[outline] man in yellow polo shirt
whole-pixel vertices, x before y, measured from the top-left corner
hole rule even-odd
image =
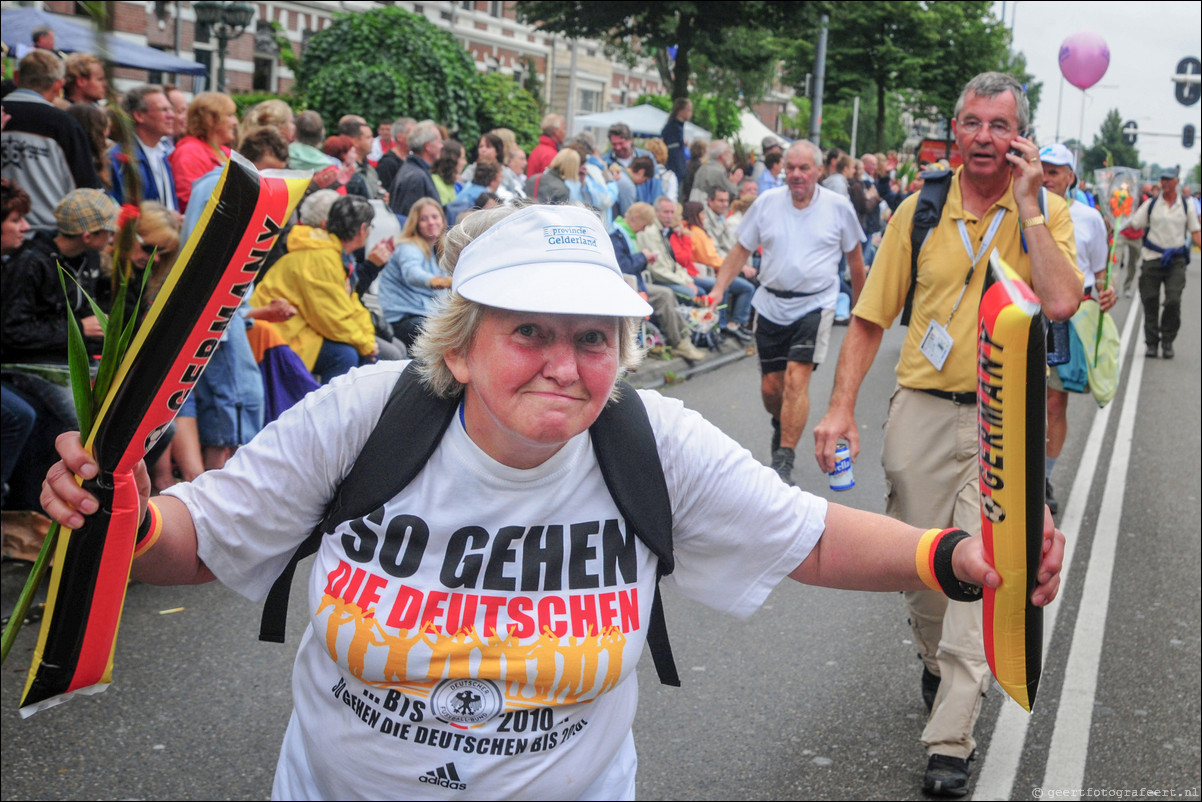
[[[1074,232],[1065,200],[1048,192],[1046,220],[1039,200],[1042,172],[1036,144],[1024,137],[1030,110],[1021,85],[1008,75],[986,72],[969,81],[957,104],[953,129],[964,163],[953,175],[941,217],[920,252],[912,316],[897,368],[898,386],[891,399],[882,456],[888,487],[887,514],[901,520],[980,531],[976,386],[978,308],[991,251],[995,250],[1031,284],[1049,318],[1064,321],[1076,311],[1082,292],[1082,276],[1076,268]],[[972,732],[990,676],[983,649],[981,604],[942,601],[927,592],[906,593],[911,624],[924,666],[922,692],[931,713],[921,739],[929,757],[923,787],[930,795],[959,797],[968,793],[968,761],[976,747]],[[829,410],[815,430],[816,456],[823,471],[832,471],[837,440],[847,440],[854,460],[860,448],[854,409],[859,388],[879,348],[884,331],[902,311],[910,284],[912,226],[917,196],[902,203],[888,226],[842,345]]]

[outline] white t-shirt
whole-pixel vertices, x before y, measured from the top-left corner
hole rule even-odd
[[[1087,294],[1096,284],[1096,274],[1104,273],[1108,256],[1108,237],[1104,221],[1100,213],[1092,207],[1074,199],[1069,206],[1076,240],[1077,266],[1084,275],[1084,290]]]
[[[863,240],[864,235],[854,208],[849,199],[817,185],[810,203],[805,209],[798,210],[793,205],[789,188],[784,186],[762,193],[747,211],[736,233],[739,243],[751,252],[763,247],[759,276],[761,284],[753,297],[753,305],[761,315],[780,325],[789,325],[814,310],[835,307],[839,290],[838,271],[841,258]],[[784,298],[771,294],[765,287],[783,291],[813,293],[804,297]]]
[[[312,621],[300,645],[293,676],[294,711],[282,747],[273,794],[277,798],[415,798],[420,797],[633,799],[636,759],[630,731],[637,701],[636,672],[655,586],[656,558],[627,528],[602,480],[587,433],[580,434],[538,468],[520,471],[497,463],[475,445],[456,419],[424,469],[402,493],[365,518],[342,524],[322,541],[308,582]],[[253,600],[261,600],[298,544],[319,520],[327,501],[365,443],[405,363],[387,363],[352,371],[306,398],[237,453],[226,467],[170,491],[187,505],[195,521],[200,557],[222,582]],[[789,486],[699,415],[653,392],[641,392],[656,438],[672,503],[675,571],[663,582],[706,605],[744,617],[750,615],[779,581],[804,560],[824,529],[826,502]],[[674,631],[673,637],[706,637],[704,633]]]

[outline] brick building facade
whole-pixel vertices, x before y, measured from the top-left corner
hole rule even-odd
[[[566,116],[629,107],[640,94],[666,92],[662,80],[650,62],[633,69],[606,58],[601,43],[542,33],[516,19],[513,1],[355,2],[267,0],[253,3],[255,17],[244,34],[228,42],[225,62],[227,91],[234,93],[262,91],[287,93],[295,80],[291,71],[281,62],[272,33],[272,21],[279,24],[296,54],[302,56],[307,38],[331,23],[334,14],[394,5],[419,15],[453,34],[471,54],[480,72],[499,72],[523,82],[532,70],[539,76],[547,108]],[[196,22],[191,1],[169,0],[162,2],[113,2],[114,27],[119,37],[194,60],[209,68],[208,77],[173,76],[117,67],[115,80],[118,90],[143,81],[175,81],[188,93],[215,86],[218,64],[218,40]],[[40,5],[48,12],[78,18],[88,15],[72,0],[47,0]]]

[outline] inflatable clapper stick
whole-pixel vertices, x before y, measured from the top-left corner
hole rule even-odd
[[[983,540],[986,552],[1003,581],[997,590],[983,589],[984,647],[989,666],[1001,687],[1029,713],[1034,701],[1042,666],[1042,610],[1028,601],[1036,585],[1042,552],[1046,423],[1046,322],[1037,296],[995,252],[990,258],[991,283],[987,282],[979,311],[978,376],[979,465]]]
[[[100,501],[100,508],[77,532],[63,528],[57,544],[46,608],[20,710],[24,717],[78,694],[98,693],[111,682],[112,661],[138,524],[139,502],[132,471],[177,413],[216,348],[221,335],[310,180],[308,174],[282,171],[258,174],[252,164],[234,154],[226,166],[200,220],[122,360],[86,442],[101,471],[87,486]]]

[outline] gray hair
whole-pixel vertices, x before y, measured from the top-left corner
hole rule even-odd
[[[324,227],[329,215],[330,208],[340,196],[334,189],[321,189],[313,192],[302,203],[299,212],[300,222],[304,225],[320,228]]]
[[[427,144],[441,138],[441,134],[433,121],[427,120],[416,125],[408,135],[408,141],[412,153],[421,154]]]
[[[820,147],[809,140],[801,139],[793,143],[786,152],[786,157],[788,152],[798,148],[806,148],[810,153],[815,165],[821,165],[823,162],[823,153]]]
[[[708,150],[708,154],[711,159],[717,161],[724,155],[731,151],[731,147],[726,141],[720,140],[715,140],[709,144]]]
[[[410,129],[416,125],[416,121],[410,117],[402,117],[393,122],[391,128],[391,134],[393,141],[402,137],[406,137]]]
[[[1023,86],[1012,75],[996,72],[986,72],[977,75],[968,82],[962,91],[955,105],[954,117],[958,119],[969,93],[984,98],[993,98],[1005,91],[1011,92],[1015,99],[1017,123],[1020,132],[1028,130],[1030,118],[1030,106]]]
[[[439,308],[426,318],[410,352],[417,362],[420,376],[429,389],[440,397],[453,398],[462,394],[465,386],[456,379],[445,361],[447,354],[464,353],[470,350],[488,307],[451,292],[444,297]],[[517,211],[524,206],[506,204],[492,209],[476,211],[464,218],[445,234],[440,265],[447,274],[452,275],[463,250],[486,231]],[[642,361],[643,352],[637,343],[636,334],[641,322],[635,318],[619,318],[619,372],[631,371]]]
[[[52,53],[42,49],[35,49],[24,56],[19,62],[16,83],[19,88],[28,89],[38,93],[44,92],[50,89],[57,81],[64,80],[66,72],[65,62]]]
[[[131,118],[134,113],[147,111],[148,106],[146,100],[149,95],[158,93],[166,95],[161,85],[142,84],[134,87],[126,92],[121,99],[121,107]]]
[[[296,140],[301,143],[320,148],[324,133],[324,122],[319,113],[309,110],[301,113],[295,118]]]
[[[576,134],[573,141],[587,147],[590,154],[596,151],[596,142],[591,132],[587,131],[581,131],[580,133]]]

